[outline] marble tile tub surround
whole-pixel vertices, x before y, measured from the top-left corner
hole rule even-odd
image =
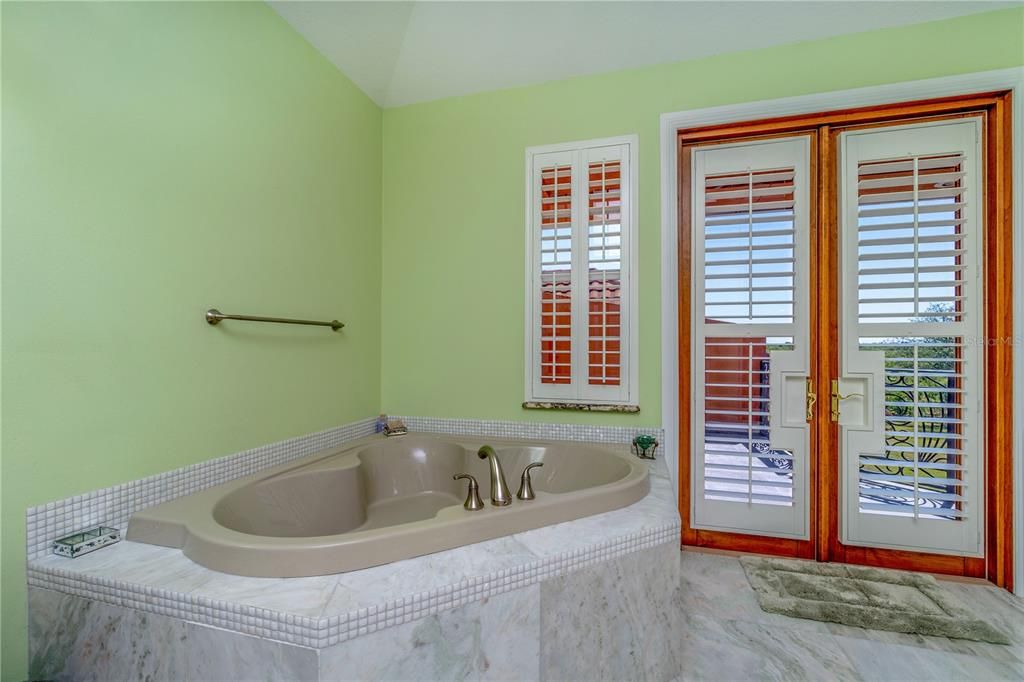
[[[319,679],[316,650],[274,642],[43,589],[29,588],[29,671],[32,680],[266,680],[313,681]]]
[[[320,652],[320,680],[358,679],[369,680],[671,680],[682,672],[682,660],[674,651],[681,624],[679,605],[680,554],[675,540],[555,576],[535,584],[325,649]]]
[[[338,575],[285,579],[251,578],[217,573],[192,562],[178,550],[126,541],[74,560],[48,555],[29,560],[29,585],[92,600],[306,647],[322,648],[533,584],[575,570],[666,543],[678,543],[680,523],[671,483],[662,459],[651,466],[651,490],[643,500],[622,509],[404,561]]]
[[[640,552],[635,552],[532,584],[321,649],[315,649],[269,641],[38,588],[30,589],[30,670],[34,679],[129,679],[446,680],[577,680],[622,679],[671,680],[681,672],[683,661],[675,652],[682,616],[679,606],[680,553],[674,540]]]
[[[123,530],[135,511],[202,490],[255,472],[372,434],[377,418],[373,417],[326,430],[266,445],[142,479],[29,508],[26,514],[27,558],[32,559],[47,554],[53,541],[80,530],[104,524]],[[663,443],[663,431],[658,428],[637,428],[412,417],[401,417],[412,431],[528,439],[565,440],[605,443],[630,443],[638,433],[653,434]]]

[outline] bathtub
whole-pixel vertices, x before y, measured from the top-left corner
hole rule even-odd
[[[487,438],[411,434],[387,439],[375,435],[136,512],[129,521],[127,540],[179,548],[196,563],[224,573],[262,577],[290,577],[324,575],[356,570],[449,549],[624,507],[643,498],[649,490],[647,463],[629,454],[593,444],[515,441]],[[490,476],[487,462],[476,455],[484,444],[494,446],[513,495],[526,464],[544,462],[531,472],[536,499],[499,507],[489,504]],[[479,511],[464,510],[467,482],[451,478],[460,472],[476,476],[485,506]]]

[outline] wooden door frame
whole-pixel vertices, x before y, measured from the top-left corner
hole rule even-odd
[[[988,92],[680,129],[676,129],[677,227],[678,452],[679,506],[683,524],[682,545],[849,562],[987,578],[997,585],[1013,589],[1013,416],[1012,311],[1013,222],[1012,217],[1012,92]],[[983,115],[986,128],[984,158],[986,190],[985,220],[986,372],[986,550],[984,559],[846,546],[839,543],[839,495],[838,428],[819,411],[811,427],[811,451],[808,463],[812,484],[809,505],[811,540],[804,541],[695,529],[691,523],[691,378],[692,345],[690,284],[692,276],[690,161],[692,151],[702,146],[743,139],[804,135],[812,136],[812,178],[819,168],[823,176],[811,185],[812,237],[811,287],[818,292],[820,305],[811,307],[811,332],[817,338],[826,338],[833,353],[816,353],[812,346],[811,371],[817,396],[828,396],[830,378],[839,376],[838,343],[838,285],[837,206],[835,168],[836,146],[840,130],[929,118]]]

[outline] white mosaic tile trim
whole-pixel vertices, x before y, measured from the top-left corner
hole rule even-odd
[[[122,529],[126,528],[130,515],[138,510],[241,477],[264,469],[372,434],[377,420],[373,417],[316,433],[297,437],[189,466],[146,478],[29,508],[26,513],[27,558],[31,559],[49,553],[53,540],[84,529],[102,524]]]
[[[458,583],[337,616],[322,618],[305,617],[92,576],[83,575],[52,567],[43,568],[29,564],[28,581],[30,586],[54,590],[89,599],[301,646],[323,648],[385,628],[401,624],[539,582],[567,572],[667,543],[678,544],[680,525],[677,521],[652,529],[481,577],[463,580]]]
[[[339,616],[319,619],[323,630],[316,646],[323,648],[388,627],[405,623],[478,601],[482,599],[537,583],[567,572],[606,561],[616,557],[670,542],[679,545],[681,524],[674,523],[589,547],[509,569],[504,569],[486,576],[463,580],[456,584],[391,601],[379,606],[370,607]]]
[[[635,435],[646,434],[655,436],[660,442],[664,443],[664,430],[659,427],[612,427],[608,426],[498,421],[422,417],[400,417],[406,424],[410,431],[418,431],[450,434],[507,438],[554,440],[564,440],[607,443],[631,443]]]

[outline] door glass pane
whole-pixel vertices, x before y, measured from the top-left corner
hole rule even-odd
[[[771,399],[769,381],[771,351],[792,351],[794,346],[792,337],[748,339],[716,337],[705,341],[704,416],[704,499],[791,506],[793,502],[793,468],[794,454],[791,450],[772,448],[769,435],[769,408]]]
[[[736,323],[789,323],[793,321],[794,223],[795,170],[791,167],[771,170],[713,175],[705,178],[704,261],[705,292],[704,313],[709,322]]]
[[[964,408],[963,401],[971,387],[963,372],[961,355],[962,339],[958,337],[899,337],[895,338],[860,338],[860,350],[884,352],[885,356],[884,454],[860,455],[859,494],[859,510],[864,513],[955,520],[963,517]]]
[[[858,283],[860,324],[925,321],[952,322],[961,319],[963,257],[964,158],[961,153],[863,162],[858,166]]]

